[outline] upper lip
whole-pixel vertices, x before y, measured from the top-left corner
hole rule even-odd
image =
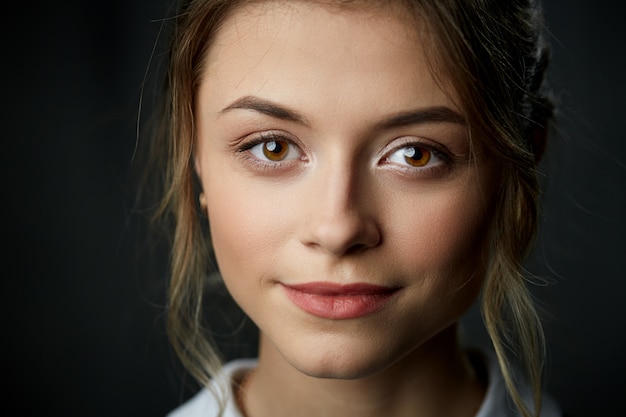
[[[328,296],[375,295],[388,294],[397,290],[398,288],[362,283],[344,284],[340,284],[329,282],[308,282],[310,283],[298,284],[283,284],[287,287],[293,290],[313,295]]]

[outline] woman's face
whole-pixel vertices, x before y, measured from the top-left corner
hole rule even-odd
[[[491,162],[478,153],[472,156],[463,112],[453,90],[446,91],[432,78],[415,26],[390,12],[343,11],[299,2],[269,2],[240,9],[227,20],[210,48],[196,102],[197,130],[195,162],[207,202],[213,244],[221,273],[232,295],[287,362],[308,375],[339,378],[363,377],[389,366],[456,322],[472,303],[480,289],[484,273],[485,245],[492,185]]]

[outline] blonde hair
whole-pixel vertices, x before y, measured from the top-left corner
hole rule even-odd
[[[508,390],[517,407],[525,417],[538,416],[541,405],[541,381],[544,343],[541,325],[522,273],[524,260],[533,243],[537,226],[538,185],[536,163],[543,149],[541,137],[552,114],[552,106],[545,93],[544,76],[547,64],[547,48],[543,41],[540,5],[533,0],[513,0],[503,3],[498,0],[388,0],[365,3],[383,6],[399,3],[413,12],[416,19],[428,26],[431,43],[427,54],[437,68],[442,68],[458,94],[469,121],[470,136],[500,162],[501,174],[489,237],[491,253],[482,295],[483,318],[497,355]],[[195,132],[194,105],[207,50],[217,31],[232,12],[251,0],[189,0],[180,5],[171,39],[162,129],[151,144],[152,168],[163,188],[156,215],[172,227],[171,258],[171,279],[168,298],[168,333],[172,344],[183,364],[200,383],[206,386],[221,364],[203,317],[203,294],[208,281],[210,244],[207,227],[203,227],[197,197],[199,188],[192,161]],[[523,400],[513,373],[513,354],[533,388],[534,410],[529,410]],[[330,0],[319,3],[343,6],[362,5],[363,0]]]

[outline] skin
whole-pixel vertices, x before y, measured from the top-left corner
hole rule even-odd
[[[267,3],[242,7],[227,19],[210,48],[196,102],[197,131],[195,162],[206,200],[212,239],[220,271],[232,295],[261,330],[259,364],[247,390],[246,403],[251,416],[380,416],[474,416],[484,396],[484,384],[477,379],[457,341],[456,324],[479,294],[485,267],[485,240],[492,187],[492,161],[471,152],[466,125],[454,91],[442,88],[432,77],[413,24],[392,11],[339,10],[299,2]],[[397,289],[390,301],[372,314],[352,319],[319,318],[304,311],[287,298],[285,286],[319,281],[343,284],[368,283]],[[403,153],[415,148],[432,156],[425,166],[410,166]],[[272,141],[288,149],[282,160],[268,160],[262,146]]]

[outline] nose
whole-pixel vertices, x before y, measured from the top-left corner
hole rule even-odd
[[[323,173],[312,188],[308,190],[308,198],[303,199],[308,215],[302,225],[300,236],[301,243],[309,247],[320,250],[337,257],[360,252],[379,245],[381,241],[381,231],[377,221],[375,201],[367,191],[367,186],[357,175],[346,170],[338,170],[337,172]]]

